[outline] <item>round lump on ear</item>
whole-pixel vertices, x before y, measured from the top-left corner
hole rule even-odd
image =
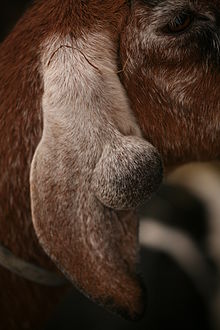
[[[146,200],[150,198],[153,193],[158,189],[162,179],[162,164],[159,154],[152,145],[140,138],[132,136],[126,136],[105,146],[101,157],[94,171],[91,185],[96,197],[106,206],[114,209],[123,210],[135,208]]]

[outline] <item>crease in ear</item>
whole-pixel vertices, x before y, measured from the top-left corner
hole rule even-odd
[[[138,251],[138,219],[132,209],[149,196],[158,188],[162,175],[160,158],[156,150],[146,141],[141,138],[141,133],[130,108],[126,94],[117,74],[110,74],[102,68],[107,68],[113,72],[117,71],[117,46],[107,31],[100,31],[100,33],[91,33],[76,40],[55,36],[49,39],[42,47],[42,70],[44,81],[44,93],[42,101],[44,129],[43,134],[32,161],[30,178],[32,215],[35,231],[43,248],[56,264],[76,286],[92,299],[132,319],[136,318],[142,314],[144,305],[142,285],[135,271]],[[59,47],[67,44],[71,47]]]

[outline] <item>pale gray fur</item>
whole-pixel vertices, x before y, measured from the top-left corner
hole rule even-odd
[[[52,54],[61,45],[71,45],[71,41],[56,39],[47,41],[50,47],[44,55],[43,64],[45,91],[43,98],[44,122],[44,130],[42,140],[38,148],[44,149],[43,145],[51,144],[56,133],[56,144],[52,148],[57,150],[57,162],[62,168],[63,162],[59,155],[63,155],[65,148],[68,155],[72,154],[75,159],[76,155],[78,165],[74,163],[75,170],[81,172],[84,180],[90,182],[93,171],[92,188],[102,202],[113,208],[120,209],[133,208],[150,196],[158,182],[153,173],[156,167],[160,167],[159,157],[155,149],[147,142],[140,138],[134,137],[124,137],[124,135],[133,135],[142,136],[136,123],[124,91],[116,73],[116,56],[109,38],[103,34],[96,35],[92,34],[88,37],[89,43],[85,40],[77,40],[76,44],[72,44],[73,49],[67,48],[60,49],[48,67],[48,54]],[[99,72],[89,64],[78,50],[88,53],[88,48],[92,63],[101,71]],[[104,45],[106,45],[106,50],[103,57]],[[73,184],[77,188],[77,181]],[[99,52],[99,43],[102,56]],[[104,69],[109,68],[112,72]]]
[[[143,139],[129,106],[128,99],[117,74],[116,55],[116,47],[106,31],[95,34],[91,33],[78,40],[64,39],[55,36],[43,45],[42,66],[44,81],[44,93],[42,102],[44,126],[42,138],[36,150],[31,167],[31,197],[33,222],[38,238],[44,249],[64,274],[88,295],[106,305],[111,298],[119,308],[128,309],[132,317],[141,312],[140,304],[141,292],[134,276],[138,248],[137,239],[138,218],[131,212],[119,212],[118,210],[132,209],[149,197],[158,187],[162,178],[162,168],[160,158],[155,148]],[[125,299],[124,306],[121,299]]]

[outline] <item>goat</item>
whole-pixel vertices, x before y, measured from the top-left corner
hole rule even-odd
[[[177,1],[77,0],[38,0],[22,18],[0,48],[0,146],[1,150],[0,167],[0,217],[1,221],[0,242],[18,256],[28,261],[34,260],[40,266],[54,270],[51,259],[64,275],[89,297],[108,308],[132,319],[138,318],[143,312],[143,288],[136,271],[138,248],[138,218],[133,210],[156,191],[162,179],[162,166],[160,154],[166,169],[191,160],[217,159],[219,154],[218,147],[219,132],[218,125],[218,79],[219,39],[218,24],[219,0],[213,1],[211,5],[206,1]],[[3,270],[0,274],[3,283],[14,284],[14,290],[25,292],[23,296],[30,297],[33,286]],[[4,304],[4,316],[19,310],[16,299],[13,304]],[[22,321],[20,312],[11,317],[14,329]],[[30,308],[31,314],[29,325],[31,329],[39,315]],[[41,294],[39,288],[35,286],[36,295]],[[55,298],[47,298],[51,303]],[[39,243],[47,255],[41,250]]]

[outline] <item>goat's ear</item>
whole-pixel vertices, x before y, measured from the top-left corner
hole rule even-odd
[[[70,41],[57,39],[49,42],[53,47],[45,47],[45,54],[43,58],[44,92],[42,103],[44,124],[43,134],[34,156],[31,168],[31,196],[33,223],[40,242],[47,253],[68,278],[90,298],[130,318],[134,319],[143,312],[143,291],[136,273],[136,267],[138,247],[138,221],[132,209],[153,193],[158,187],[161,181],[162,174],[160,158],[156,150],[140,137],[140,132],[131,113],[125,93],[117,75],[116,56],[116,47],[108,36],[93,34],[89,40]]]

